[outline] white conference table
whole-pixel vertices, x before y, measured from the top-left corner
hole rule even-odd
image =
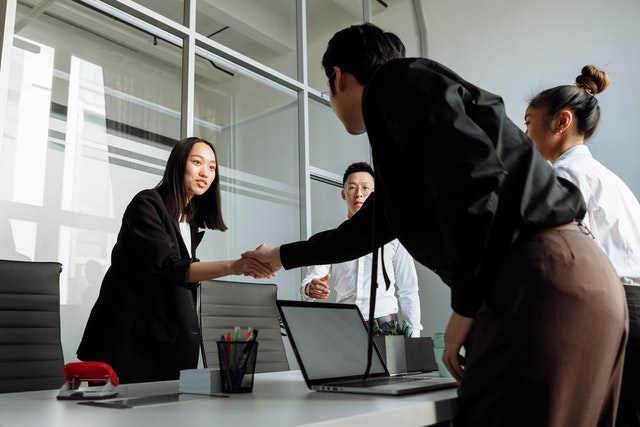
[[[311,391],[306,386],[299,370],[257,374],[254,378],[253,392],[220,397],[182,394],[176,397],[177,401],[120,409],[86,405],[73,401],[56,400],[57,390],[0,394],[0,427],[106,427],[129,426],[178,427],[182,425],[235,427],[244,426],[346,426],[351,427],[394,426],[425,426],[451,420],[456,413],[458,402],[455,388],[403,396],[388,397]],[[119,398],[174,394],[178,394],[178,380],[152,383],[125,384],[118,386]]]

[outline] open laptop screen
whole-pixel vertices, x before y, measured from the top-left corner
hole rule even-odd
[[[368,333],[358,307],[350,304],[315,303],[279,300],[278,305],[293,348],[297,355],[301,368],[310,382],[321,380],[362,376],[366,370]],[[375,348],[370,373],[373,377],[377,374],[388,374]]]

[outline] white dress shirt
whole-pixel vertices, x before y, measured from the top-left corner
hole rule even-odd
[[[418,337],[422,328],[420,321],[420,304],[418,292],[418,283],[414,260],[398,240],[393,240],[384,246],[384,260],[387,274],[391,283],[387,291],[382,269],[382,256],[378,256],[378,287],[376,297],[375,318],[398,313],[398,298],[402,311],[402,317],[409,327],[411,336]],[[301,285],[301,293],[306,300],[313,300],[304,294],[304,288],[313,278],[320,278],[331,272],[329,283],[333,282],[332,288],[336,295],[336,302],[357,304],[364,318],[368,320],[369,310],[372,253],[355,260],[329,265],[318,265],[308,267],[306,276]]]
[[[577,185],[581,191],[586,202],[587,212],[584,223],[590,229],[599,245],[608,256],[624,284],[640,285],[640,204],[632,192],[620,178],[604,166],[592,156],[587,146],[579,145],[570,149],[557,159],[552,165],[557,175],[566,179]]]

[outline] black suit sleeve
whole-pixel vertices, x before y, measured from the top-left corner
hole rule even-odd
[[[280,250],[280,256],[284,268],[289,269],[297,267],[322,264],[331,264],[355,259],[372,252],[374,246],[372,234],[376,193],[372,192],[358,212],[335,229],[321,232],[315,234],[307,240],[281,245]],[[377,224],[376,233],[377,247],[381,246],[396,238],[383,217],[380,213],[375,219]]]

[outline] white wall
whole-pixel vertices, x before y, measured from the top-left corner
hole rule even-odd
[[[541,89],[562,84],[573,84],[583,65],[593,64],[610,74],[611,83],[608,89],[598,96],[603,114],[599,130],[591,140],[591,148],[597,158],[619,175],[629,185],[636,195],[640,198],[640,170],[637,166],[640,150],[636,131],[640,110],[640,86],[637,82],[637,72],[640,67],[638,44],[640,37],[640,2],[636,0],[567,0],[560,2],[549,0],[530,1],[526,0],[423,0],[425,17],[427,22],[430,57],[448,66],[469,81],[503,97],[510,118],[523,129],[523,118],[528,98]]]
[[[608,89],[598,96],[603,114],[599,130],[591,140],[590,147],[595,157],[621,177],[640,198],[640,143],[636,131],[640,113],[640,86],[637,82],[637,73],[640,68],[638,45],[640,38],[640,0],[566,0],[561,2],[544,0],[422,0],[427,29],[428,49],[429,57],[451,68],[468,81],[503,97],[510,118],[523,129],[523,118],[529,97],[545,88],[562,84],[573,84],[583,65],[593,64],[610,74],[611,83]],[[450,311],[448,290],[434,274],[420,266],[419,271],[421,288],[422,322],[425,329],[422,335],[429,336],[433,330],[444,329]],[[394,27],[384,28],[394,32]]]

